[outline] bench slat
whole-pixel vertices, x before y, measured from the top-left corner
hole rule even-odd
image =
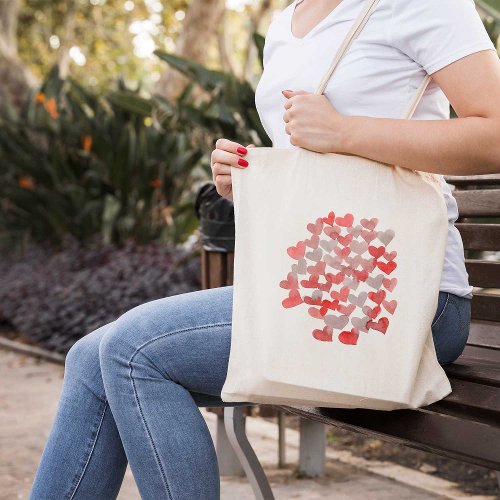
[[[464,247],[467,250],[488,250],[495,251],[500,250],[500,225],[490,224],[457,223],[456,223],[455,225],[461,234]]]
[[[450,381],[452,388],[452,392],[442,400],[425,407],[426,410],[441,413],[445,413],[457,417],[474,419],[476,421],[495,425],[500,418],[500,400],[498,388],[479,384],[472,382],[452,378]]]
[[[465,356],[464,353],[453,363],[443,367],[449,379],[454,378],[489,385],[498,388],[500,387],[500,366],[497,362],[480,358]]]
[[[447,183],[457,186],[486,185],[500,185],[500,174],[487,174],[483,175],[463,176],[444,176]]]
[[[475,287],[490,288],[500,287],[500,261],[473,260],[471,259],[466,259],[466,268],[469,275],[469,283]]]
[[[471,306],[472,308],[472,319],[500,322],[500,296],[482,292],[474,292]]]
[[[500,350],[500,324],[486,321],[472,321],[468,340],[468,344],[475,346],[483,346],[492,349]]]
[[[496,217],[500,216],[500,191],[493,189],[485,189],[483,190],[474,190],[454,191],[453,194],[457,202],[459,211],[461,217]]]
[[[382,439],[425,451],[437,453],[443,456],[460,460],[496,470],[500,461],[500,447],[491,444],[500,442],[500,427],[432,412],[409,410],[377,411],[377,410],[298,407],[279,406],[279,408],[302,417],[319,421],[328,425],[335,425],[350,431],[356,431],[361,432],[371,437],[376,436]]]

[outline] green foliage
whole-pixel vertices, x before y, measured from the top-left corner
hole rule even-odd
[[[130,237],[139,242],[157,239],[184,241],[198,224],[193,210],[185,209],[194,203],[193,183],[199,178],[206,179],[206,170],[202,165],[203,150],[191,140],[192,125],[176,119],[177,109],[173,107],[165,118],[162,127],[154,126],[151,116],[153,101],[140,97],[139,90],[128,90],[121,81],[118,90],[100,96],[90,93],[72,79],[61,80],[55,67],[22,115],[15,115],[12,111],[0,119],[0,243],[9,246],[21,240],[48,241],[59,242],[67,232],[82,242],[101,231],[107,241],[118,243]]]
[[[7,247],[27,241],[60,243],[67,233],[83,243],[98,233],[108,242],[119,244],[128,239],[140,242],[159,240],[176,243],[185,241],[198,225],[193,206],[197,183],[211,178],[210,155],[217,137],[226,137],[244,143],[271,145],[255,108],[255,94],[249,83],[238,79],[234,75],[212,70],[173,54],[157,50],[157,55],[192,80],[174,104],[159,94],[146,98],[141,95],[141,88],[129,89],[120,78],[116,89],[99,95],[91,92],[72,78],[61,79],[56,65],[20,115],[9,107],[0,120],[0,246]],[[193,98],[196,84],[205,91],[201,97]]]
[[[216,137],[223,136],[237,141],[269,146],[271,143],[263,127],[255,106],[255,91],[247,81],[242,81],[233,74],[208,69],[192,61],[162,50],[156,50],[155,54],[174,68],[189,78],[192,82],[185,91],[190,92],[195,84],[206,90],[210,97],[200,103],[185,107],[191,119],[199,126],[209,131]]]

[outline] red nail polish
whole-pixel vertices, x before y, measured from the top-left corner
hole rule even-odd
[[[248,166],[248,162],[244,159],[243,158],[239,158],[238,160],[238,164],[241,166],[245,167]]]
[[[241,154],[247,154],[247,149],[241,146],[240,146],[237,148],[237,152]]]

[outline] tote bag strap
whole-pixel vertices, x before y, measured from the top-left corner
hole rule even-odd
[[[328,70],[314,93],[319,94],[323,93],[329,80],[343,57],[355,39],[363,29],[372,13],[380,0],[367,0],[365,5],[360,14],[351,28],[333,59]],[[421,100],[430,81],[431,77],[427,74],[421,83],[415,95],[409,104],[402,117],[404,119],[411,119],[417,107]],[[422,177],[432,183],[439,184],[439,175],[415,170]]]
[[[355,39],[360,33],[366,24],[370,16],[376,7],[380,0],[367,0],[367,1],[362,11],[348,33],[332,61],[329,68],[314,93],[319,94],[323,93],[329,80],[343,57],[350,47]],[[411,119],[418,105],[424,94],[431,77],[427,74],[418,89],[416,94],[403,115],[403,119]]]

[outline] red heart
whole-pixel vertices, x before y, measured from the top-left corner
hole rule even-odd
[[[384,254],[384,258],[388,261],[392,261],[397,256],[397,252],[395,251],[391,251],[393,252],[385,252]]]
[[[305,288],[316,288],[318,287],[319,275],[315,274],[310,276],[309,280],[301,280],[301,285]]]
[[[354,270],[354,275],[357,280],[358,281],[360,281],[365,282],[369,275],[367,271],[365,270]]]
[[[350,304],[347,306],[340,305],[338,308],[338,310],[341,314],[345,315],[350,316],[356,307],[356,305],[354,304]]]
[[[375,228],[378,222],[378,220],[377,218],[373,218],[369,220],[367,219],[361,219],[361,221],[360,221],[362,226],[371,231]]]
[[[325,292],[330,292],[331,286],[332,288],[332,283],[328,282],[326,283],[321,283],[318,285],[318,289]]]
[[[322,300],[321,297],[317,297],[315,300],[312,296],[304,296],[303,300],[304,302],[305,303],[309,305],[314,305],[318,306],[321,305]]]
[[[306,245],[304,241],[300,241],[296,246],[292,246],[287,249],[287,254],[294,259],[298,260],[304,257],[306,248]]]
[[[392,292],[397,284],[397,278],[391,278],[393,279],[385,278],[383,280],[383,284],[385,288],[391,292]]]
[[[324,314],[321,313],[320,309],[318,309],[314,307],[309,307],[308,312],[311,317],[318,319],[323,319]]]
[[[374,246],[369,246],[368,248],[369,252],[373,257],[378,258],[382,257],[383,256],[385,251],[385,247],[383,246],[378,247],[378,248]]]
[[[310,274],[314,274],[323,275],[325,272],[326,267],[326,263],[325,261],[321,261],[313,265],[307,266],[307,270]]]
[[[321,304],[322,306],[320,310],[320,313],[324,316],[328,311],[328,309],[335,310],[339,309],[339,303],[337,300],[331,301],[324,299]]]
[[[383,301],[383,303],[382,303],[385,308],[390,314],[394,314],[395,311],[397,306],[397,302],[396,300],[392,300],[390,301]]]
[[[385,334],[389,325],[389,321],[388,318],[382,317],[378,322],[372,321],[368,321],[366,325],[366,326],[369,330],[370,328],[381,332]]]
[[[325,341],[332,341],[332,331],[327,327],[329,326],[326,326],[322,329],[324,330],[316,329],[312,332],[313,336],[316,340]]]
[[[291,308],[296,306],[302,303],[303,301],[298,290],[291,290],[289,293],[289,297],[283,300],[282,303],[283,307],[287,308]]]
[[[333,239],[336,239],[341,232],[341,230],[338,226],[335,226],[331,227],[325,227],[324,229],[324,233],[328,236]]]
[[[342,283],[342,282],[345,278],[345,274],[341,272],[340,272],[336,274],[331,273],[327,273],[325,276],[327,280],[331,283],[338,284]]]
[[[315,223],[311,223],[307,224],[307,228],[312,234],[317,235],[321,234],[323,226],[323,222],[321,218],[318,218]]]
[[[317,235],[313,235],[310,239],[306,239],[305,242],[306,246],[309,246],[310,248],[314,249],[318,248],[319,242],[319,236]]]
[[[345,344],[356,345],[359,335],[354,328],[350,331],[342,331],[338,336],[339,341]]]
[[[346,302],[348,298],[350,289],[347,287],[342,287],[340,291],[341,292],[333,291],[329,295],[334,299],[335,299],[339,300],[343,302]]]
[[[323,217],[322,220],[325,223],[331,226],[333,225],[335,217],[335,215],[333,211],[331,211],[328,216],[329,217]]]
[[[348,213],[343,217],[338,217],[336,218],[336,222],[339,226],[346,227],[351,227],[353,223],[354,218],[352,214]]]
[[[291,272],[289,272],[287,276],[287,280],[284,280],[280,281],[280,287],[286,289],[298,289],[298,279],[296,275],[295,275]]]
[[[353,238],[352,234],[349,234],[344,236],[338,235],[337,240],[345,247],[347,247],[351,242]]]
[[[388,263],[380,262],[381,261],[377,262],[377,265],[381,271],[382,270],[385,274],[390,274],[397,266],[397,265],[394,261],[386,262]]]
[[[372,309],[368,307],[366,307],[366,311],[364,307],[363,310],[367,315],[372,320],[376,318],[381,311],[381,307],[380,306],[376,306],[376,307]]]
[[[380,290],[377,292],[373,292],[373,291],[368,293],[368,297],[374,302],[379,305],[380,305],[386,296],[386,291],[384,290]]]

